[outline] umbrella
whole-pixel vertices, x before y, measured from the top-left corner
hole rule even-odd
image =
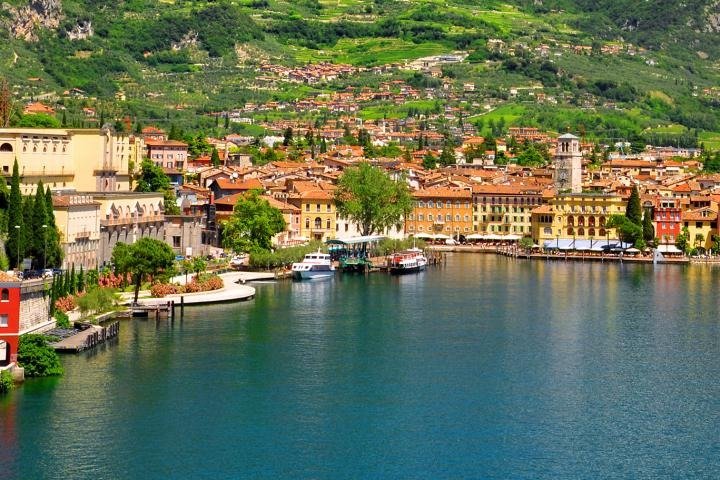
[[[429,234],[424,233],[420,233],[414,235],[415,238],[426,239],[430,239],[434,238],[434,236]]]

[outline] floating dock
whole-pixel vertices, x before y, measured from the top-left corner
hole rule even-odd
[[[82,351],[87,350],[118,336],[119,332],[119,322],[116,321],[105,327],[97,325],[83,323],[74,325],[81,330],[80,331],[57,342],[51,345],[56,351],[63,352],[77,353]]]

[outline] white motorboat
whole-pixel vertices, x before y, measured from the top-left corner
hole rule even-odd
[[[398,274],[418,272],[424,270],[427,265],[428,261],[421,249],[413,248],[408,250],[390,255],[387,259],[387,266],[392,274]]]
[[[302,262],[293,263],[291,269],[293,274],[293,278],[300,280],[322,278],[332,277],[335,272],[335,268],[332,263],[330,255],[319,252],[306,254]]]

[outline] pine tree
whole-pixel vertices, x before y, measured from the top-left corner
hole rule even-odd
[[[626,210],[626,217],[632,222],[636,225],[642,226],[642,210],[639,193],[637,186],[633,186]]]
[[[6,251],[7,255],[10,260],[10,264],[19,268],[18,246],[23,244],[23,225],[22,202],[22,197],[20,189],[19,167],[16,159],[13,168],[8,206],[8,239],[6,243]]]

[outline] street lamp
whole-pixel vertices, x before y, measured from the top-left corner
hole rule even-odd
[[[43,231],[44,245],[43,258],[44,262],[43,269],[45,270],[47,267],[47,226],[48,225],[44,224],[42,225]]]
[[[20,225],[16,225],[13,227],[17,230],[16,241],[17,249],[17,254],[16,259],[17,257],[17,263],[16,267],[19,271],[20,269],[20,259],[19,255],[20,243]]]

